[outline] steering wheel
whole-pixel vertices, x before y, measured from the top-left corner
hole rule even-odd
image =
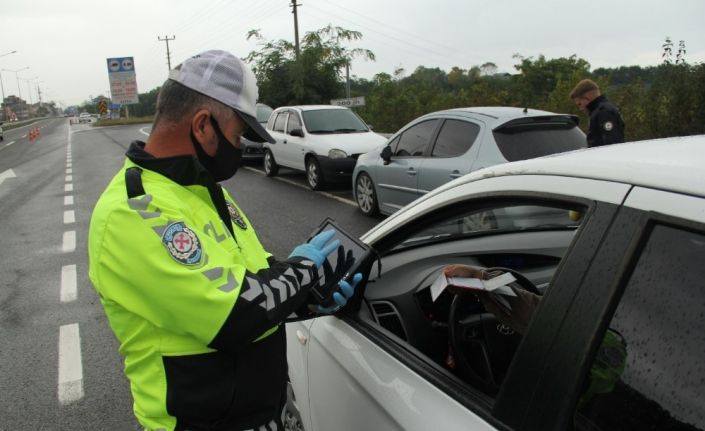
[[[465,294],[456,294],[451,303],[449,314],[450,343],[455,354],[457,369],[469,383],[490,395],[496,395],[513,357],[515,351],[521,339],[521,335],[495,317],[495,315],[486,311],[479,299],[475,295]],[[517,271],[507,268],[494,267],[483,269],[487,272],[499,271],[511,273],[517,280],[509,285],[538,295],[542,295],[534,283]]]

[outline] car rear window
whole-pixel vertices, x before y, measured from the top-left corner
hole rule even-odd
[[[368,129],[365,123],[354,113],[347,109],[321,109],[319,110],[308,110],[302,112],[303,121],[309,133],[344,133],[367,132]]]
[[[575,125],[569,125],[565,123],[548,123],[533,124],[529,123],[507,127],[499,127],[494,130],[493,135],[499,149],[504,157],[509,161],[524,160],[583,148],[587,146],[585,134]]]

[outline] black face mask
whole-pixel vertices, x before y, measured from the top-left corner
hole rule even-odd
[[[211,175],[216,182],[224,181],[230,178],[234,175],[241,164],[242,154],[241,148],[236,148],[224,135],[216,120],[210,115],[210,120],[218,138],[218,145],[214,156],[209,156],[203,149],[195,137],[192,129],[190,132],[190,139],[195,149],[198,160],[201,164]]]

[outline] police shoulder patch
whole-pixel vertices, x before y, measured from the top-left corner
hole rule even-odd
[[[232,221],[236,224],[242,229],[247,229],[247,225],[244,219],[241,215],[237,208],[231,203],[227,201],[227,207]]]
[[[604,123],[603,127],[605,131],[611,131],[613,128],[614,127],[612,122],[610,121],[608,121]]]
[[[186,226],[184,222],[179,221],[169,224],[162,235],[162,242],[165,246],[171,255],[176,261],[185,265],[196,265],[200,263],[203,253],[201,244],[195,232]]]

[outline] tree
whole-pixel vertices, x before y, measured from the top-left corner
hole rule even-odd
[[[279,106],[293,104],[303,104],[326,103],[331,99],[343,95],[343,70],[354,58],[361,57],[367,60],[374,60],[375,56],[370,50],[359,48],[345,48],[342,43],[356,41],[362,38],[362,33],[330,25],[319,30],[306,33],[300,45],[300,52],[297,57],[294,45],[286,40],[266,41],[257,29],[248,32],[247,39],[254,38],[259,41],[260,49],[249,53],[245,60],[250,63],[254,63],[253,70],[257,77],[260,93],[260,100],[273,106]]]

